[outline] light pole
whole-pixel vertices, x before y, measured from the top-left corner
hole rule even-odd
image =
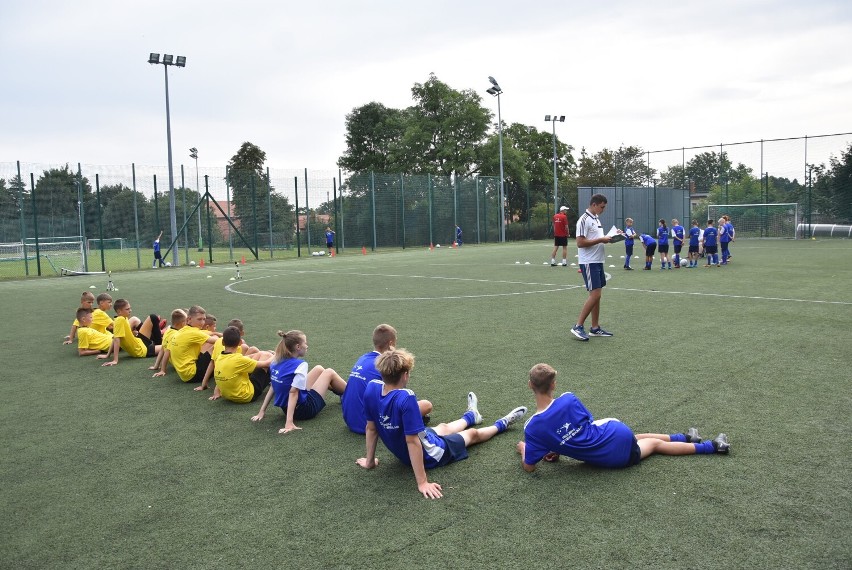
[[[169,176],[169,197],[170,217],[171,235],[173,240],[176,240],[177,232],[173,169],[172,164],[172,155],[168,82],[168,67],[172,65],[179,67],[185,67],[186,61],[186,56],[175,56],[168,54],[164,54],[161,62],[159,53],[150,53],[148,63],[151,64],[164,64],[165,78],[166,112],[167,126],[168,172]],[[178,256],[177,245],[172,249],[173,265],[178,266]]]
[[[497,97],[498,107],[498,126],[499,148],[500,184],[500,214],[501,218],[500,229],[500,241],[505,243],[505,204],[504,181],[504,172],[502,134],[502,125],[500,101],[500,96],[503,92],[496,80],[491,76],[487,77],[493,86],[486,91],[490,94]]]
[[[198,202],[199,206],[197,210],[198,214],[198,236],[197,240],[198,246],[198,251],[203,251],[203,246],[201,222],[201,211],[200,209],[201,197],[199,180],[198,157],[198,152],[197,148],[193,147],[189,149],[191,154],[189,156],[195,160],[196,174],[196,187],[198,194]]]
[[[554,211],[558,213],[558,184],[557,161],[557,151],[555,133],[555,121],[564,122],[566,116],[546,115],[544,120],[552,123],[553,127],[552,131],[553,133],[552,137],[553,145],[553,166],[554,188]]]

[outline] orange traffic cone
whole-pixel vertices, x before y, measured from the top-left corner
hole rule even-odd
[[[199,265],[202,268],[206,267],[205,266],[204,258],[201,258]]]
[[[364,246],[362,246],[362,255],[367,255],[366,247]]]
[[[244,265],[246,264],[246,260],[244,254],[241,259],[241,264]]]
[[[453,242],[451,247],[454,248],[458,247],[457,246],[457,242]]]
[[[330,256],[333,258],[336,256],[335,252],[336,251],[332,249],[331,252]]]

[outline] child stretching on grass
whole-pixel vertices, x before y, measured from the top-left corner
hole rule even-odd
[[[412,467],[419,491],[424,497],[435,499],[442,497],[441,484],[429,482],[425,470],[468,458],[467,447],[484,442],[505,431],[509,425],[521,418],[527,411],[526,407],[517,407],[490,426],[478,429],[470,427],[482,423],[482,417],[477,408],[478,401],[474,393],[468,393],[468,408],[461,418],[452,422],[438,424],[434,429],[425,427],[415,393],[407,387],[415,359],[413,355],[404,349],[393,349],[383,353],[376,361],[376,367],[382,375],[383,382],[376,380],[370,382],[364,396],[364,405],[367,418],[366,431],[366,455],[355,462],[364,469],[374,469],[379,463],[375,455],[378,437],[382,440],[386,447],[402,462]]]
[[[262,358],[272,358],[272,352],[266,352],[262,353],[255,347],[249,347],[242,339],[244,332],[244,327],[241,319],[232,319],[227,326],[236,328],[240,334],[241,340],[236,348],[236,352],[242,355],[250,357],[254,360],[258,360]],[[223,336],[215,341],[211,350],[211,359],[200,386],[193,389],[196,391],[202,391],[208,389],[209,380],[213,375],[215,369],[217,358],[222,354],[225,349],[223,342]],[[211,315],[207,314],[207,320],[209,321]],[[215,331],[215,316],[213,320]]]
[[[303,332],[296,330],[286,332],[278,331],[281,340],[276,348],[274,362],[270,369],[271,383],[272,389],[268,391],[258,414],[250,419],[255,422],[261,421],[270,402],[274,397],[274,405],[282,408],[286,415],[285,426],[278,431],[283,433],[303,429],[295,425],[294,420],[306,420],[315,417],[325,406],[324,395],[330,389],[339,396],[345,391],[346,383],[333,369],[326,369],[319,365],[308,371],[308,363],[303,359],[308,349],[307,339]]]
[[[628,426],[612,417],[595,421],[591,414],[574,394],[567,392],[554,399],[553,394],[556,387],[556,370],[546,364],[538,364],[531,369],[528,384],[535,394],[537,411],[524,425],[524,441],[517,443],[517,451],[522,457],[523,470],[533,472],[541,459],[552,462],[565,455],[598,467],[611,468],[622,468],[638,464],[641,460],[653,454],[680,455],[728,453],[730,447],[726,434],[720,434],[712,441],[702,441],[696,428],[690,428],[686,433],[670,434],[656,434],[650,433],[634,435]]]
[[[98,355],[98,359],[107,359],[112,352],[113,360],[106,362],[101,366],[113,366],[118,364],[118,355],[120,347],[132,357],[137,358],[153,357],[161,352],[162,336],[159,316],[152,313],[138,326],[138,330],[134,331],[130,321],[132,313],[130,303],[125,299],[117,299],[114,305],[117,317],[114,322],[113,341],[110,351],[104,355]]]
[[[160,371],[152,375],[155,377],[164,376],[168,361],[172,364],[181,381],[188,383],[200,383],[210,361],[210,351],[215,340],[221,335],[202,329],[205,325],[206,311],[201,306],[191,306],[187,313],[186,320],[186,326],[182,326],[179,331],[172,336],[169,346],[169,360],[161,363]]]
[[[170,352],[169,348],[173,336],[185,325],[187,316],[185,311],[181,309],[175,309],[171,314],[171,325],[163,334],[162,339],[161,350],[157,355],[154,364],[148,367],[149,370],[160,370],[162,364],[162,374],[155,374],[154,377],[165,375],[166,368],[170,357]]]
[[[375,359],[385,351],[395,348],[397,337],[397,331],[390,324],[380,324],[373,331],[372,339],[374,350],[364,354],[357,361],[353,367],[346,384],[346,388],[341,398],[342,411],[344,420],[348,428],[355,433],[364,434],[366,427],[366,418],[364,410],[364,393],[369,382],[373,380],[381,380],[381,375],[375,367]],[[434,406],[427,400],[418,400],[418,406],[425,423]]]

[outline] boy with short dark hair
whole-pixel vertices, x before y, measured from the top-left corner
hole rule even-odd
[[[634,435],[628,426],[613,417],[595,421],[592,415],[573,393],[566,392],[554,399],[553,394],[556,387],[556,370],[547,364],[539,364],[530,369],[528,385],[535,394],[537,411],[524,425],[524,440],[517,443],[516,450],[522,457],[522,468],[528,472],[534,471],[539,460],[556,461],[561,454],[597,467],[610,468],[622,468],[637,464],[651,454],[678,455],[728,453],[730,447],[726,434],[720,434],[712,441],[702,441],[696,428],[690,428],[686,433],[666,434],[649,433]]]
[[[704,267],[710,267],[715,264],[718,268],[719,264],[717,240],[718,236],[718,230],[713,226],[714,222],[712,219],[708,219],[706,229],[705,227],[702,240],[707,263]]]
[[[634,219],[627,217],[625,221],[626,226],[623,232],[625,238],[624,242],[625,248],[625,255],[624,270],[633,270],[630,266],[630,261],[633,255],[634,241],[638,234],[633,227]]]
[[[92,313],[92,323],[90,326],[101,333],[113,330],[113,321],[106,312],[111,308],[113,301],[112,297],[107,293],[101,293],[96,297],[97,308],[94,309]]]
[[[165,375],[170,356],[169,346],[175,333],[186,325],[186,312],[181,309],[175,309],[171,314],[171,325],[163,334],[162,339],[161,350],[157,355],[154,364],[147,369],[152,370],[160,370],[156,373],[151,377],[157,377]]]
[[[212,395],[208,400],[216,400],[221,397],[236,403],[250,403],[259,397],[269,385],[270,379],[268,369],[273,359],[273,355],[269,353],[268,358],[261,360],[256,360],[243,355],[239,351],[242,341],[240,332],[236,327],[230,326],[224,330],[221,339],[224,350],[217,356],[215,368],[215,380],[216,386]]]
[[[528,410],[523,406],[517,407],[490,426],[478,429],[470,427],[482,423],[482,417],[477,408],[477,399],[474,393],[468,393],[468,409],[461,418],[452,422],[438,424],[434,429],[425,427],[414,392],[407,388],[410,373],[414,365],[414,356],[404,349],[392,349],[383,353],[376,361],[376,367],[382,375],[383,381],[374,380],[369,383],[364,396],[364,403],[367,420],[366,429],[366,455],[355,462],[364,469],[374,469],[379,463],[375,455],[377,440],[381,438],[386,447],[402,462],[412,467],[419,491],[427,498],[437,499],[443,496],[441,484],[428,482],[426,469],[437,467],[467,458],[467,447],[484,442],[505,431],[509,425],[521,418]]]
[[[84,291],[81,296],[80,304],[80,308],[85,308],[92,309],[95,302],[95,295],[89,291]],[[76,332],[80,325],[78,321],[75,318],[70,330],[69,335],[65,336],[63,343],[65,345],[72,343],[76,336]]]
[[[98,331],[91,327],[93,309],[84,307],[77,310],[76,315],[76,320],[79,324],[76,334],[78,343],[78,356],[98,355],[106,353],[112,344],[113,338],[111,333]]]
[[[698,225],[697,220],[692,220],[692,226],[689,231],[689,248],[688,252],[689,260],[689,268],[697,267],[699,255],[699,247],[702,232]]]

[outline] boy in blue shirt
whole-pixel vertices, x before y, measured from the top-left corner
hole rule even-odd
[[[482,423],[482,417],[477,408],[477,397],[472,392],[468,394],[468,409],[461,418],[452,422],[438,424],[434,429],[425,427],[414,392],[407,388],[410,373],[414,365],[414,356],[404,349],[391,349],[378,357],[375,364],[382,376],[383,381],[374,380],[369,383],[364,396],[365,413],[367,417],[366,432],[366,455],[355,462],[364,469],[374,469],[379,463],[375,455],[377,442],[380,437],[386,447],[402,462],[412,467],[419,491],[427,498],[436,499],[442,497],[441,484],[429,482],[425,470],[467,458],[467,447],[484,442],[505,431],[509,425],[521,418],[528,409],[523,406],[517,407],[490,426],[482,428],[470,427]]]
[[[661,260],[661,270],[665,270],[667,267],[670,271],[672,268],[671,262],[668,256],[669,246],[668,240],[669,232],[664,219],[659,219],[659,226],[657,230],[657,236],[658,250]]]
[[[679,224],[679,220],[675,218],[672,220],[671,235],[673,243],[675,268],[680,268],[680,254],[683,244],[685,236],[685,228]]]
[[[722,258],[721,265],[727,265],[729,256],[729,244],[732,240],[732,236],[730,232],[730,227],[723,215],[718,221],[719,242],[721,250],[721,254]]]
[[[699,252],[699,245],[701,234],[701,230],[698,226],[697,220],[692,220],[692,226],[689,231],[689,248],[688,252],[689,260],[689,268],[697,267]]]
[[[524,425],[524,441],[519,442],[516,449],[522,457],[522,466],[527,473],[534,471],[537,463],[543,459],[550,462],[558,460],[561,454],[597,467],[610,468],[623,468],[638,464],[643,459],[653,454],[680,455],[728,453],[730,446],[726,434],[719,434],[713,441],[702,441],[696,428],[690,428],[686,433],[664,434],[647,433],[635,435],[628,426],[613,417],[595,421],[592,415],[573,393],[566,392],[554,399],[553,394],[556,387],[556,370],[546,364],[538,364],[531,369],[528,384],[535,394],[537,411]]]
[[[328,253],[328,255],[331,256],[334,243],[335,232],[328,225],[325,231]]]
[[[654,256],[656,250],[657,244],[656,240],[647,234],[641,234],[639,238],[645,249],[645,265],[644,270],[651,270]]]
[[[712,219],[707,219],[707,226],[704,230],[703,239],[703,244],[707,263],[704,267],[709,267],[715,264],[718,268],[719,264],[719,260],[717,250],[717,243],[718,231],[713,225],[714,223]]]
[[[623,233],[625,237],[624,243],[625,245],[625,257],[624,270],[632,270],[630,263],[633,253],[634,239],[638,235],[636,231],[633,227],[633,218],[626,218],[625,221],[626,226]]]
[[[457,247],[461,247],[462,245],[462,230],[459,225],[456,225],[455,230]]]
[[[381,374],[376,370],[375,363],[376,358],[385,351],[393,349],[397,341],[397,330],[389,324],[380,324],[373,331],[372,339],[374,350],[366,353],[359,358],[353,367],[348,378],[344,392],[341,398],[341,403],[343,418],[350,431],[360,434],[365,433],[367,419],[364,410],[364,394],[370,381],[375,380],[381,380]],[[418,404],[425,423],[434,406],[427,400],[418,400]]]

